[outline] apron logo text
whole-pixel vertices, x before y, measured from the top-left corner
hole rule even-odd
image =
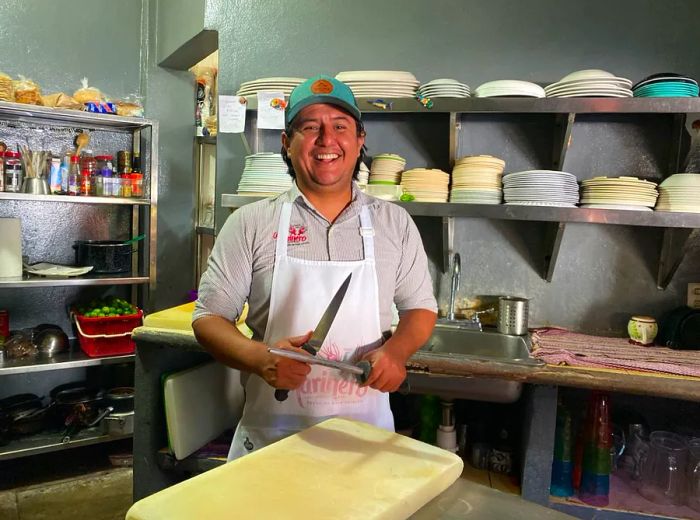
[[[316,397],[321,397],[334,400],[346,400],[349,398],[362,399],[367,393],[370,387],[360,386],[355,380],[341,379],[334,377],[329,377],[327,372],[318,377],[307,378],[303,384],[298,388],[294,392],[300,407],[305,408],[305,402]]]
[[[289,230],[289,234],[286,241],[290,244],[294,244],[303,243],[307,242],[308,238],[306,234],[306,230],[305,226],[301,225],[290,225]],[[279,232],[275,231],[272,236],[273,240],[276,240]]]

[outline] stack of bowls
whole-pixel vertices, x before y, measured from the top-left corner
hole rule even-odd
[[[504,160],[488,155],[465,156],[456,161],[452,173],[452,188],[450,194],[450,201],[455,202],[473,204],[500,204],[502,199],[502,183],[501,178],[505,164]]]
[[[580,97],[615,97],[619,98],[632,96],[632,92],[630,89],[632,82],[625,78],[617,77],[613,74],[607,71],[598,69],[587,69],[574,72],[567,75],[560,80],[545,87],[546,97],[557,97],[561,98]]]
[[[371,163],[369,179],[369,185],[397,185],[400,183],[401,175],[406,163],[405,159],[395,154],[387,154],[376,155]]]
[[[469,86],[453,79],[435,79],[423,85],[418,89],[417,94],[423,97],[434,98],[465,98],[470,96],[470,90]]]
[[[659,73],[647,77],[633,86],[634,97],[697,97],[700,91],[697,81],[691,78],[673,73]]]
[[[700,213],[700,173],[683,173],[673,175],[664,180],[659,186],[659,190],[660,194],[655,209],[659,211]]]
[[[474,97],[526,97],[545,98],[545,92],[542,87],[534,83],[518,80],[498,80],[484,83],[478,87],[474,92]]]

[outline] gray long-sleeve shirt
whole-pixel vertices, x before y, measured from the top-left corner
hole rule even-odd
[[[392,319],[391,304],[395,303],[399,313],[413,309],[427,309],[437,312],[437,306],[427,265],[427,259],[418,230],[407,212],[400,206],[363,194],[353,182],[351,203],[332,224],[317,212],[296,186],[281,195],[244,206],[229,216],[217,238],[205,272],[201,279],[193,320],[209,315],[218,315],[233,321],[239,317],[246,301],[250,304],[246,324],[254,331],[254,339],[262,340],[268,318],[277,231],[281,208],[284,202],[293,202],[288,240],[288,254],[292,257],[318,261],[351,261],[363,259],[364,255],[358,215],[363,204],[368,206],[375,233],[374,243],[379,294],[380,322],[383,333],[390,331]]]

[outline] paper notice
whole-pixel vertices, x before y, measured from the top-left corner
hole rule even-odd
[[[284,129],[284,119],[286,104],[283,92],[264,91],[257,94],[258,102],[258,112],[257,125],[259,129]]]
[[[221,95],[219,98],[219,124],[218,133],[241,133],[245,131],[246,107],[245,99],[239,96]]]

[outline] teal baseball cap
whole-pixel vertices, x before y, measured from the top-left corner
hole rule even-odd
[[[315,104],[332,104],[342,108],[350,113],[355,119],[360,120],[361,114],[351,89],[344,83],[330,76],[324,75],[318,75],[308,79],[294,88],[291,93],[285,115],[285,122],[287,127],[303,108]]]

